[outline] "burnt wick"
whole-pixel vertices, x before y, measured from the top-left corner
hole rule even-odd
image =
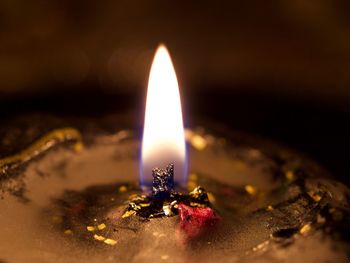
[[[153,182],[152,185],[152,194],[154,198],[168,198],[173,191],[174,187],[174,164],[170,164],[165,168],[167,169],[154,168],[152,171]]]
[[[181,215],[181,212],[184,211],[184,207],[188,207],[187,211],[195,208],[198,209],[207,209],[212,210],[208,197],[207,192],[200,186],[195,187],[194,190],[186,194],[179,191],[175,191],[174,174],[174,164],[169,164],[165,169],[155,168],[152,171],[153,180],[152,187],[152,191],[151,195],[137,195],[130,200],[127,208],[123,216],[123,218],[133,215],[137,215],[145,219],[149,219],[157,217]]]

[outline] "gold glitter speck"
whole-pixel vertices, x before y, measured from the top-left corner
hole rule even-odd
[[[245,187],[245,191],[251,195],[255,195],[257,191],[257,190],[254,186],[250,185],[246,185]]]
[[[96,227],[100,230],[102,230],[106,228],[106,226],[103,222],[102,224],[100,224]]]
[[[273,206],[269,205],[266,209],[268,211],[272,211],[274,209]]]
[[[72,230],[68,229],[69,230],[66,230],[65,229],[64,234],[68,235],[72,235],[73,234]]]
[[[106,238],[100,235],[95,234],[93,237],[95,237],[93,238],[99,241],[104,241]]]
[[[126,211],[122,216],[122,218],[127,218],[128,217],[136,214],[136,211],[132,210],[128,211]]]
[[[113,245],[112,246],[117,244],[117,241],[112,239],[107,238],[107,239],[104,240],[104,244],[105,243],[109,245]]]
[[[194,135],[191,139],[191,143],[193,147],[200,151],[206,148],[207,144],[207,143],[206,139],[199,135]]]
[[[305,234],[311,230],[311,228],[310,224],[306,224],[300,229],[300,233],[303,234]]]
[[[88,226],[86,227],[88,232],[89,230],[91,232],[96,230],[97,229],[93,226]]]
[[[118,190],[120,192],[126,192],[128,190],[126,186],[122,185],[124,186],[120,186]]]
[[[294,174],[294,172],[292,171],[287,171],[285,175],[288,181],[293,181],[295,177]]]
[[[321,196],[313,192],[314,191],[309,191],[308,194],[315,202],[319,202],[321,200]]]

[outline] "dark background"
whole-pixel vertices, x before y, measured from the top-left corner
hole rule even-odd
[[[43,111],[61,115],[69,114],[98,116],[113,112],[133,109],[142,115],[148,73],[154,51],[160,41],[166,43],[172,55],[180,83],[186,123],[191,125],[197,116],[208,118],[233,128],[265,136],[284,143],[295,149],[305,152],[329,169],[343,182],[350,183],[348,168],[350,161],[349,119],[350,115],[350,4],[349,0],[237,1],[184,1],[136,0],[70,1],[66,0],[38,1],[5,0],[0,2],[0,115],[4,122],[16,115],[36,111]]]

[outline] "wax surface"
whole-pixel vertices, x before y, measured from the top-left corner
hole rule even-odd
[[[326,173],[311,161],[281,147],[234,132],[227,135],[216,135],[201,129],[186,130],[186,135],[189,146],[189,168],[188,191],[201,184],[208,192],[212,206],[221,220],[215,229],[194,229],[176,216],[155,218],[149,221],[142,220],[134,215],[125,215],[126,204],[132,194],[143,194],[138,186],[138,156],[140,144],[133,132],[117,128],[106,131],[102,129],[98,132],[76,127],[81,133],[81,139],[56,141],[51,148],[10,172],[8,178],[1,179],[0,222],[3,227],[0,237],[0,260],[7,262],[111,262],[119,261],[136,262],[152,261],[157,262],[229,262],[275,262],[292,260],[311,261],[320,258],[331,261],[346,262],[349,245],[343,238],[334,239],[333,234],[338,235],[346,230],[348,215],[343,208],[349,206],[346,199],[349,191],[346,187],[328,178]],[[202,235],[188,235],[193,230]],[[78,140],[83,147],[75,147]],[[206,224],[197,224],[200,228]]]

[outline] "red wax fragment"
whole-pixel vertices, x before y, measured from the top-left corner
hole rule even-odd
[[[180,218],[179,229],[185,234],[187,238],[191,239],[199,236],[211,227],[215,225],[221,218],[216,214],[212,208],[208,207],[200,208],[202,207],[191,207],[184,204],[180,203],[178,207]]]

